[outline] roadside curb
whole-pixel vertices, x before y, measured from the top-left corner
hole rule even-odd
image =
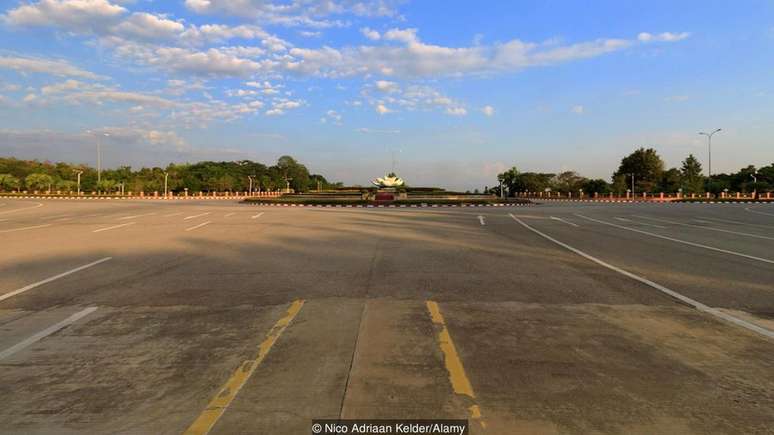
[[[547,202],[592,203],[628,203],[651,204],[774,204],[774,201],[716,201],[712,200],[704,201],[671,201],[649,200],[614,200],[590,199],[586,200],[576,199],[558,199],[534,198],[533,200],[541,202]]]

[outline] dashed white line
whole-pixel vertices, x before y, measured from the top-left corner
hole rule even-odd
[[[770,213],[763,212],[755,210],[753,210],[750,208],[745,208],[746,211],[753,213],[770,216],[774,216],[774,214]]]
[[[45,204],[41,203],[36,203],[36,205],[31,207],[27,207],[18,209],[9,210],[1,212],[0,213],[1,214],[7,214],[22,211],[31,209],[36,208],[42,207]]]
[[[483,226],[486,225],[485,218],[484,216],[480,215],[478,217],[480,224],[481,225]]]
[[[8,233],[12,232],[28,230],[48,227],[54,225],[52,224],[44,224],[40,225],[32,226],[18,228],[2,230],[0,230],[0,233]]]
[[[211,212],[207,212],[196,215],[188,216],[184,218],[184,220],[188,220],[204,216],[211,214]]]
[[[181,212],[175,212],[177,213],[166,214],[168,215],[163,215],[163,217],[170,217],[177,216],[183,213]]]
[[[202,227],[211,223],[211,221],[207,221],[192,227],[186,229],[185,231],[192,231]]]
[[[97,310],[97,307],[89,307],[74,314],[64,320],[49,327],[6,349],[0,352],[0,360],[4,359],[56,332],[72,324]]]
[[[667,220],[655,218],[644,216],[637,216],[643,219],[647,219],[656,221],[661,222],[690,227],[731,234],[761,239],[774,240],[774,237],[770,237],[754,234],[735,231],[712,227],[701,225],[697,225]]]
[[[747,222],[731,220],[715,218],[705,217],[703,218],[708,220],[703,222],[714,223],[729,223],[739,225],[753,226],[760,227],[771,228],[771,225],[759,224]],[[694,219],[696,222],[701,221],[698,219]],[[714,222],[707,222],[712,221]]]
[[[579,225],[561,218],[553,216],[550,216],[550,219],[553,220],[557,221],[570,225],[574,227],[579,227]]]
[[[124,227],[136,224],[136,222],[128,222],[130,223],[121,224],[103,228],[97,229],[93,231],[93,233],[97,233],[110,230]]]
[[[233,212],[231,213],[229,213],[224,216],[225,217],[229,217],[234,215],[235,213]]]
[[[263,212],[261,212],[255,215],[251,216],[251,219],[256,219],[260,217],[265,213]]]
[[[577,216],[590,221],[614,227],[647,235],[654,237],[704,249],[750,259],[771,264],[774,264],[774,260],[763,258],[715,247],[692,242],[674,238],[634,228],[624,226],[591,218],[580,214],[574,214]]]
[[[589,260],[618,273],[640,282],[664,293],[689,305],[698,310],[720,318],[774,340],[774,331],[767,329],[733,316],[714,308],[708,306],[668,288],[645,278],[634,274],[606,262],[558,240],[530,226],[511,214],[513,219],[527,229],[556,244]]]
[[[20,294],[37,287],[72,274],[110,260],[113,258],[111,257],[106,257],[85,265],[84,265],[45,279],[10,292],[0,295],[0,301],[2,301],[16,295]]]
[[[155,215],[155,212],[151,213],[148,213],[136,215],[120,217],[118,220],[125,220],[132,219],[145,216]]]

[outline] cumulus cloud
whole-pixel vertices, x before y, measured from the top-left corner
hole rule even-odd
[[[111,24],[128,10],[118,5],[113,4],[106,0],[39,0],[41,1],[21,5],[9,11],[3,18],[6,23],[16,26],[55,26],[77,31],[83,31],[87,29],[103,28]]]
[[[184,29],[184,25],[176,21],[155,15],[142,12],[144,13],[134,13],[127,19],[119,24],[116,28],[116,33],[126,36],[150,40],[164,40],[173,38],[180,34]]]
[[[375,30],[373,30],[367,27],[365,27],[360,29],[360,32],[368,39],[373,41],[377,41],[381,39],[381,36],[379,32]]]
[[[575,105],[570,109],[572,113],[576,114],[581,115],[585,113],[585,109],[584,106],[580,105]]]
[[[489,117],[493,116],[495,114],[495,110],[492,106],[488,105],[485,105],[481,110],[483,114]]]
[[[258,0],[185,0],[186,7],[199,14],[211,14],[216,13],[251,18],[259,21],[290,26],[328,27],[345,25],[348,23],[337,20],[323,19],[331,16],[348,14],[357,16],[374,17],[380,16],[385,17],[397,15],[396,6],[400,1],[394,0],[341,0],[336,2],[328,0],[304,0],[282,1]]]
[[[59,76],[67,76],[91,79],[101,79],[101,77],[91,72],[78,68],[63,60],[37,58],[13,56],[0,56],[0,68],[12,69],[21,73],[44,73]]]
[[[392,110],[387,107],[383,104],[379,103],[381,104],[377,104],[375,108],[376,112],[380,114],[381,115],[387,114],[392,112]]]

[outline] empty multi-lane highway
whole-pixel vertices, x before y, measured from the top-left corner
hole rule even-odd
[[[62,201],[0,200],[0,316],[0,433],[309,433],[312,418],[467,418],[474,434],[561,433],[771,433],[774,420],[774,206],[759,204],[621,204],[559,203],[524,207],[408,208],[380,209],[261,207],[218,201]]]

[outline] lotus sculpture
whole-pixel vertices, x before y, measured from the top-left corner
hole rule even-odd
[[[378,187],[383,188],[391,188],[400,187],[404,185],[404,181],[393,173],[388,174],[384,177],[377,178],[374,180],[372,180],[372,184]]]

